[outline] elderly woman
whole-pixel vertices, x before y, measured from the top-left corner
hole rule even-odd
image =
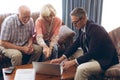
[[[57,44],[58,40],[58,36],[61,24],[62,24],[62,22],[60,18],[56,17],[56,11],[52,5],[51,4],[47,4],[44,6],[43,7],[40,13],[40,17],[36,20],[35,26],[36,34],[37,34],[36,38],[37,42],[43,49],[43,56],[45,57],[41,57],[45,59],[43,60],[48,60],[48,59],[50,60],[58,57],[58,48]]]

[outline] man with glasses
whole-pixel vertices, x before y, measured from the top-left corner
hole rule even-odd
[[[52,60],[51,63],[61,63],[64,59],[63,69],[66,69],[77,64],[78,65],[75,76],[74,80],[88,80],[88,79],[91,75],[98,74],[103,72],[111,66],[118,63],[118,59],[116,50],[108,34],[103,27],[95,23],[91,20],[88,20],[86,12],[83,8],[75,8],[71,13],[71,20],[73,24],[79,31],[79,35],[78,37],[71,47],[65,51],[64,55],[57,59]],[[79,47],[81,47],[83,51],[83,55],[76,58],[72,60],[65,60],[68,58],[76,52]]]

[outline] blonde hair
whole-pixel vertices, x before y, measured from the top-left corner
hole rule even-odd
[[[52,13],[55,17],[56,13],[56,11],[54,7],[50,4],[45,4],[47,5],[43,6],[43,8],[42,8],[40,13],[41,17],[50,16]]]

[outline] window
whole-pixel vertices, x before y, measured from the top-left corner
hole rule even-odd
[[[18,9],[19,6],[22,5],[28,5],[26,6],[30,7],[31,11],[34,12],[38,11],[38,13],[43,5],[48,3],[52,4],[55,8],[57,12],[57,16],[61,18],[62,20],[62,0],[0,0],[0,14],[5,13],[16,13]]]
[[[120,0],[104,0],[103,3],[103,9],[102,20],[102,24],[108,32],[120,26],[120,9],[119,11],[120,4]]]

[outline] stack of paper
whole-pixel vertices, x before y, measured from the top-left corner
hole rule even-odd
[[[35,80],[35,70],[33,69],[17,69],[16,72],[14,80]]]

